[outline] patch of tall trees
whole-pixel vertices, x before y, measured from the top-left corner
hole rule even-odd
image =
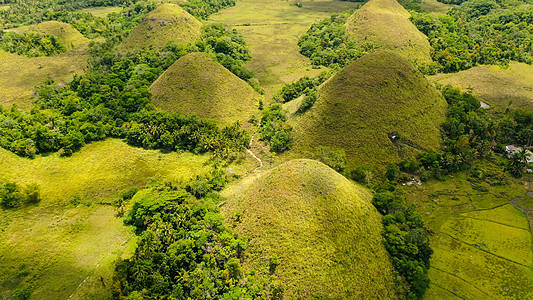
[[[66,49],[65,45],[59,42],[58,37],[51,35],[47,35],[30,32],[19,33],[13,32],[7,32],[9,33],[0,34],[0,48],[8,52],[24,55],[29,57],[50,56],[64,52]]]
[[[401,293],[408,299],[422,299],[429,284],[427,272],[430,267],[430,258],[433,252],[429,244],[429,232],[425,229],[423,220],[421,216],[416,210],[414,205],[409,203],[402,191],[393,185],[389,185],[388,187],[378,190],[373,198],[372,203],[383,216],[383,222],[384,228],[383,233],[384,243],[385,247],[390,255],[394,269],[398,273],[401,287]]]
[[[309,57],[313,65],[320,66],[320,65],[335,68],[343,67],[375,48],[372,44],[368,44],[358,45],[354,42],[349,40],[345,32],[344,24],[353,11],[349,11],[339,14],[334,14],[330,17],[318,23],[313,24],[309,30],[299,38],[298,44],[300,48],[300,52],[305,56]]]
[[[113,296],[118,299],[281,299],[282,292],[278,287],[273,285],[270,277],[243,271],[242,264],[245,259],[244,253],[247,248],[247,241],[223,225],[223,217],[219,212],[218,205],[223,200],[217,192],[226,184],[224,172],[215,170],[209,174],[192,180],[180,186],[164,185],[141,190],[135,198],[132,209],[126,213],[124,221],[127,225],[133,225],[139,238],[135,252],[131,258],[119,261],[116,265],[114,275]]]
[[[413,13],[411,19],[418,29],[428,36],[429,41],[434,50],[432,57],[437,66],[429,72],[454,72],[467,69],[480,64],[497,64],[506,65],[511,60],[533,64],[533,8],[527,1],[517,0],[502,1],[492,0],[471,0],[453,8],[446,14],[441,16],[424,13]]]

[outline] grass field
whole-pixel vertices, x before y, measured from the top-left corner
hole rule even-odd
[[[16,31],[37,30],[45,33],[58,35],[62,41],[66,42],[67,48],[74,44],[74,48],[69,48],[66,52],[49,57],[39,57],[31,58],[6,52],[0,49],[0,103],[3,107],[8,108],[15,104],[21,109],[30,109],[32,106],[32,94],[35,86],[44,82],[49,78],[59,82],[67,82],[76,74],[80,74],[87,66],[89,40],[85,38],[67,23],[55,22],[45,22],[35,26],[28,26],[12,29]]]
[[[158,107],[171,112],[178,112],[184,114],[195,114],[202,118],[215,119],[223,125],[228,125],[238,121],[245,126],[251,115],[258,111],[260,95],[256,93],[248,83],[242,80],[204,53],[190,53],[180,58],[159,77],[151,86],[152,96],[152,102]]]
[[[424,11],[428,13],[444,14],[448,12],[454,5],[446,4],[440,2],[436,0],[422,0],[420,4],[419,4]]]
[[[109,139],[102,142],[92,143],[70,157],[62,158],[55,154],[31,160],[19,157],[0,148],[0,180],[15,182],[22,185],[33,183],[40,184],[42,200],[38,206],[24,208],[17,211],[0,211],[0,270],[0,298],[6,298],[24,282],[33,285],[35,299],[66,299],[71,295],[76,299],[109,299],[113,264],[117,257],[130,253],[135,242],[129,229],[122,225],[122,220],[115,217],[115,210],[110,204],[130,187],[143,185],[151,181],[177,181],[204,172],[209,156],[198,156],[188,153],[177,153],[163,154],[158,151],[131,147],[118,140]]]
[[[481,100],[490,105],[492,113],[501,113],[508,107],[509,101],[512,101],[511,108],[516,108],[533,109],[533,66],[522,63],[515,62],[511,62],[509,67],[503,68],[499,66],[478,66],[461,72],[448,74],[440,74],[428,77],[430,81],[435,81],[441,84],[448,84],[466,90],[471,90],[473,94]]]
[[[338,173],[321,163],[311,160],[292,160],[272,169],[247,178],[224,191],[224,195],[228,197],[221,210],[229,224],[235,225],[235,231],[251,238],[245,259],[245,269],[268,274],[270,257],[278,257],[279,263],[274,274],[276,280],[280,280],[285,289],[283,299],[308,299],[313,296],[320,296],[330,299],[362,299],[367,298],[392,299],[396,298],[391,265],[386,251],[381,241],[381,216],[370,202],[371,196],[367,190],[352,183]],[[235,221],[236,214],[241,214],[239,221]]]
[[[138,48],[147,47],[152,45],[156,48],[163,48],[169,42],[185,44],[196,41],[200,37],[202,24],[200,21],[185,11],[178,5],[166,3],[159,6],[154,10],[144,16],[142,20],[130,33],[118,47],[121,50],[125,51]]]
[[[329,17],[333,13],[344,11],[355,7],[356,3],[328,0],[281,1],[277,0],[239,0],[235,7],[225,9],[210,17],[209,22],[219,22],[227,24],[235,28],[244,36],[245,40],[251,51],[252,60],[245,66],[255,73],[265,91],[267,101],[286,83],[292,82],[304,76],[314,76],[322,71],[318,69],[312,69],[309,59],[299,53],[297,42],[301,35],[305,33],[312,24]],[[296,2],[300,2],[302,7],[295,6]]]
[[[445,120],[446,102],[434,87],[405,59],[395,52],[389,51],[380,51],[364,56],[340,71],[320,87],[317,101],[309,111],[302,115],[295,115],[289,121],[294,126],[295,136],[294,153],[307,155],[314,152],[315,147],[326,146],[344,149],[350,166],[369,165],[383,172],[388,163],[398,162],[402,157],[422,151],[435,150],[440,148],[440,124]],[[402,137],[393,143],[390,136],[398,136]]]
[[[121,7],[116,7],[113,6],[109,7],[96,7],[86,8],[79,11],[90,13],[97,17],[106,17],[108,14],[113,13],[119,13],[124,9]]]
[[[396,51],[415,64],[431,62],[431,47],[426,36],[418,30],[416,26],[409,20],[410,16],[409,12],[395,0],[371,0],[355,12],[348,19],[345,26],[349,38],[359,44],[372,43],[380,48]]]
[[[442,182],[432,181],[421,186],[408,188],[408,198],[418,204],[418,209],[423,215],[429,227],[435,233],[430,237],[432,247],[435,252],[432,258],[429,274],[431,282],[430,287],[426,294],[426,299],[530,299],[533,295],[533,268],[532,236],[527,214],[523,210],[533,210],[533,199],[525,194],[523,183],[515,179],[505,176],[504,186],[492,186],[486,182],[480,183],[488,190],[484,192],[473,189],[473,185],[469,182],[467,174],[458,174],[452,179]]]

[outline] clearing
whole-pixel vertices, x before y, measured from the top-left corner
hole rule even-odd
[[[218,13],[211,16],[209,21],[224,23],[236,29],[244,36],[245,40],[251,51],[252,60],[245,66],[255,74],[265,91],[267,101],[285,84],[292,82],[304,76],[314,76],[320,73],[321,69],[312,69],[309,59],[299,53],[298,38],[307,31],[312,24],[329,17],[331,14],[341,12],[355,7],[357,3],[327,0],[282,1],[278,0],[238,0],[236,6],[222,10]],[[296,6],[296,3],[301,3],[301,7]]]

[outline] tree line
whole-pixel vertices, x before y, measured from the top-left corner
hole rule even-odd
[[[115,51],[115,46],[120,39],[109,38],[105,43],[92,43],[90,50],[91,57],[89,63],[90,67],[84,75],[76,76],[67,86],[59,86],[50,80],[36,88],[35,107],[30,111],[19,111],[15,106],[8,110],[0,107],[0,146],[22,156],[33,157],[38,154],[59,151],[61,155],[69,155],[78,150],[85,144],[110,137],[123,138],[133,145],[170,151],[183,150],[199,153],[213,151],[218,155],[229,157],[243,150],[249,140],[249,135],[236,124],[221,129],[213,121],[203,120],[193,116],[187,116],[155,110],[150,101],[151,97],[149,86],[160,74],[180,57],[190,52],[205,52],[242,78],[253,84],[253,74],[243,67],[245,61],[250,58],[249,52],[241,36],[234,30],[230,30],[220,24],[204,25],[201,38],[198,42],[187,45],[170,44],[161,50],[146,48],[123,53]]]

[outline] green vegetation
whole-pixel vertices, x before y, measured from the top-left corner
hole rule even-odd
[[[50,56],[61,53],[65,51],[65,46],[58,41],[58,38],[52,35],[43,35],[35,33],[27,32],[19,34],[12,32],[1,35],[0,46],[5,51],[31,57],[46,56]]]
[[[480,105],[479,101],[470,94],[461,92],[447,85],[441,90],[449,105],[446,120],[442,125],[442,129],[444,140],[444,147],[441,153],[431,152],[419,153],[416,159],[409,157],[401,161],[398,165],[402,171],[412,174],[420,174],[421,180],[426,181],[432,178],[445,179],[445,176],[470,169],[477,161],[490,158],[495,152],[505,154],[505,145],[514,144],[530,146],[533,141],[533,112],[520,109],[514,110],[509,110],[501,120],[493,120]],[[521,177],[527,165],[527,155],[524,148],[511,156],[507,168],[515,177]]]
[[[396,51],[423,70],[431,66],[431,47],[426,36],[422,33],[413,25],[409,19],[411,14],[395,0],[371,0],[362,7],[354,12],[347,21],[345,27],[348,38],[358,44],[365,44],[370,43],[379,49],[387,49]]]
[[[367,43],[360,44],[350,41],[345,31],[345,22],[353,11],[349,11],[341,14],[334,14],[329,18],[322,21],[311,26],[307,33],[301,36],[298,42],[300,48],[300,52],[311,59],[312,64],[317,66],[322,65],[334,68],[343,67],[365,54],[372,51],[374,45]]]
[[[126,224],[133,225],[139,237],[137,248],[133,257],[117,263],[114,279],[114,294],[115,298],[130,297],[154,298],[169,297],[178,299],[195,298],[202,298],[207,294],[216,299],[238,299],[243,298],[264,299],[268,298],[271,284],[267,277],[254,276],[254,272],[244,273],[241,266],[247,246],[245,241],[223,225],[223,217],[218,211],[218,205],[222,199],[216,192],[224,187],[226,179],[222,171],[214,170],[205,177],[198,177],[183,186],[160,186],[139,191],[133,199],[133,207],[127,214],[124,220]]]
[[[39,186],[35,185],[29,185],[24,188],[19,187],[16,183],[8,182],[9,183],[0,184],[0,206],[5,209],[12,209],[19,208],[23,204],[37,204],[41,199],[40,197]]]
[[[431,57],[438,65],[435,71],[452,72],[468,69],[479,64],[497,64],[506,65],[511,60],[533,64],[533,53],[531,49],[531,41],[533,33],[531,29],[531,16],[533,9],[526,1],[518,0],[506,1],[484,0],[473,0],[465,2],[451,10],[447,14],[442,16],[420,13],[415,13],[412,17],[412,21],[423,33],[427,35],[434,50]]]
[[[316,91],[319,86],[333,75],[333,70],[328,72],[323,72],[316,76],[311,78],[307,76],[305,76],[292,83],[289,83],[282,87],[282,89],[274,95],[274,100],[277,100],[281,102],[288,102],[297,98],[303,95],[309,96],[312,91]]]
[[[164,4],[159,6],[154,10],[148,13],[142,20],[129,34],[120,44],[119,49],[123,51],[130,51],[133,49],[138,49],[151,46],[157,49],[161,49],[170,42],[178,44],[187,44],[195,41],[199,39],[202,25],[200,21],[185,11],[180,6],[173,4]]]
[[[261,139],[269,143],[270,145],[270,151],[278,153],[284,152],[292,147],[293,141],[292,127],[287,124],[287,113],[279,103],[274,103],[267,109],[263,111],[260,126]]]
[[[201,19],[206,19],[212,14],[219,11],[223,8],[230,6],[234,6],[237,0],[188,0],[186,1],[180,1],[179,4],[181,6],[189,13]]]
[[[158,107],[171,112],[177,112],[183,114],[194,114],[202,118],[213,119],[224,125],[231,124],[238,121],[245,124],[257,109],[258,96],[249,85],[204,53],[190,53],[180,58],[161,75],[151,86],[152,98],[152,103]]]
[[[414,205],[409,204],[402,191],[391,185],[388,190],[382,189],[375,194],[372,202],[379,212],[384,215],[383,222],[385,229],[383,233],[385,247],[391,256],[393,265],[395,269],[401,276],[400,281],[404,281],[408,284],[399,283],[405,289],[406,299],[422,299],[429,284],[429,280],[427,276],[427,272],[430,266],[430,258],[433,252],[429,244],[429,234],[424,225],[422,217],[415,209]]]
[[[283,298],[311,298],[315,296],[321,299],[347,299],[375,297],[383,299],[396,299],[396,294],[391,263],[382,242],[382,232],[381,217],[371,203],[371,196],[367,190],[352,183],[344,177],[321,163],[310,160],[292,160],[270,170],[244,180],[222,191],[227,198],[220,210],[237,233],[250,237],[243,267],[245,271],[255,270],[257,274],[272,274],[283,289]]]
[[[382,173],[388,163],[398,161],[412,153],[423,151],[440,149],[440,125],[445,121],[446,103],[437,90],[407,61],[397,54],[389,51],[380,51],[364,56],[340,71],[324,84],[319,90],[316,102],[310,110],[302,115],[296,115],[288,121],[294,128],[294,152],[305,155],[309,152],[314,152],[315,147],[324,146],[345,150],[349,167],[353,169],[359,165],[371,166]]]

